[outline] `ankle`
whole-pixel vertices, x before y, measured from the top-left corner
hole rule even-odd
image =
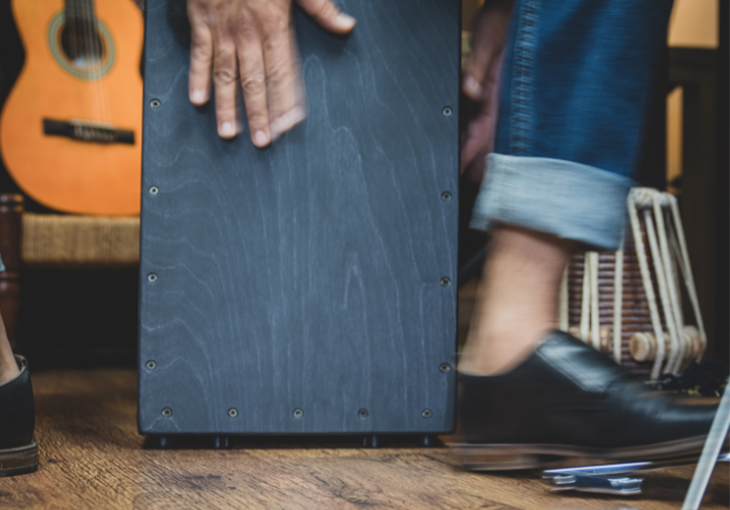
[[[20,370],[16,361],[14,357],[3,361],[0,365],[0,385],[4,384],[13,380],[20,374]]]
[[[468,375],[483,376],[493,376],[508,373],[517,367],[530,356],[552,328],[548,326],[536,326],[506,329],[500,332],[496,330],[476,332],[474,337],[469,337],[460,358],[458,366],[459,371]]]

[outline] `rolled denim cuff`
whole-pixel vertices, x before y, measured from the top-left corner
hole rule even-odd
[[[623,235],[626,216],[626,199],[629,191],[634,183],[632,179],[590,166],[558,159],[490,154],[487,158],[487,171],[472,213],[471,228],[488,230],[497,224],[516,226],[551,234],[563,239],[568,239],[585,244],[591,249],[606,250],[616,250],[619,246]]]

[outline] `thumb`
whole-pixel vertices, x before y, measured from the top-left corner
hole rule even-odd
[[[353,17],[341,12],[337,6],[330,0],[296,0],[299,6],[325,29],[338,34],[344,34],[348,33],[354,28],[356,21]]]

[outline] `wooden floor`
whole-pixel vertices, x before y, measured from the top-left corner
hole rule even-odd
[[[0,480],[0,509],[100,509],[283,508],[347,509],[352,508],[541,509],[646,509],[679,508],[693,468],[678,468],[646,476],[644,495],[631,499],[550,494],[535,472],[497,475],[483,475],[459,472],[427,456],[427,450],[417,447],[368,449],[351,446],[347,448],[298,447],[290,444],[277,448],[264,444],[233,444],[231,449],[153,449],[136,432],[136,376],[132,370],[58,371],[37,372],[33,376],[38,414],[36,434],[42,455],[38,473]],[[729,508],[728,467],[726,463],[716,470],[703,508]]]

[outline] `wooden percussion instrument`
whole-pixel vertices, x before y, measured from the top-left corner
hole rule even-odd
[[[561,297],[560,326],[605,353],[611,353],[616,361],[626,366],[638,376],[656,379],[663,373],[679,373],[693,360],[699,360],[705,350],[706,338],[676,200],[672,195],[647,188],[634,188],[627,199],[631,227],[620,250],[616,252],[589,252],[572,256],[565,276]],[[681,301],[682,296],[681,281],[685,284],[687,295],[692,305],[696,327],[685,324]]]
[[[308,99],[308,119],[265,150],[255,148],[247,133],[229,141],[217,137],[214,106],[195,107],[188,101],[189,32],[184,1],[158,0],[147,4],[140,298],[139,429],[144,434],[438,434],[454,427],[456,388],[456,330],[458,198],[459,2],[384,0],[346,3],[347,12],[358,20],[351,37],[334,38],[297,10],[295,23]]]

